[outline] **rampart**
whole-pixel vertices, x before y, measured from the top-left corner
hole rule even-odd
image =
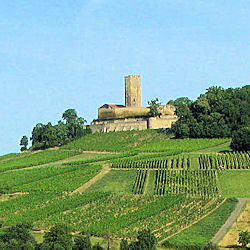
[[[118,131],[139,130],[151,129],[166,128],[170,128],[172,124],[178,120],[177,116],[167,116],[165,117],[151,117],[131,118],[127,118],[108,120],[99,121],[97,120],[92,122],[90,126],[92,132],[105,132]]]

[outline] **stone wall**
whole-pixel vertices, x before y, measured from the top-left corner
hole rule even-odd
[[[150,110],[149,108],[143,107],[125,107],[123,108],[113,108],[109,109],[105,108],[99,108],[98,111],[98,119],[111,118],[122,118],[134,116],[144,116],[148,114]]]
[[[125,118],[123,119],[116,120],[98,121],[93,121],[90,126],[92,132],[102,132],[119,131],[138,130],[142,130],[147,129],[147,120],[143,118]]]
[[[172,124],[178,120],[177,116],[169,116],[163,117],[165,116],[161,117],[141,118],[127,118],[115,120],[99,121],[93,121],[90,126],[92,132],[104,132],[117,131],[138,130],[151,129],[166,128],[170,128]]]
[[[172,124],[173,123],[177,121],[178,120],[177,116],[168,116],[164,117],[165,116],[161,117],[152,117],[148,118],[148,128],[151,129],[168,128],[170,128]]]

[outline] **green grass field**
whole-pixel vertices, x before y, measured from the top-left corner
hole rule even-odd
[[[229,197],[250,197],[250,171],[248,170],[228,170],[224,171],[221,171],[218,173],[220,186],[221,194],[222,196]]]
[[[229,139],[188,139],[178,140],[169,139],[169,136],[158,132],[157,130],[145,130],[141,131],[126,131],[103,133],[96,133],[85,136],[62,147],[68,149],[94,150],[105,151],[116,151],[120,152],[129,151],[135,150],[139,152],[173,152],[175,151],[179,153],[193,151],[201,149],[213,147],[218,145],[223,144],[229,141]]]
[[[74,156],[80,154],[80,152],[78,151],[73,150],[71,151],[67,150],[63,150],[57,149],[59,150],[47,150],[36,152],[37,153],[28,154],[22,157],[15,157],[15,158],[0,162],[0,172],[2,172],[15,169],[25,168],[43,164],[52,162],[60,160]]]
[[[104,235],[109,234],[116,238],[125,237],[132,240],[136,237],[138,230],[148,227],[152,230],[158,240],[163,242],[168,236],[170,244],[203,244],[208,241],[227,218],[235,205],[235,202],[229,200],[225,203],[211,215],[184,231],[172,236],[183,228],[190,225],[219,205],[225,197],[250,197],[249,185],[250,171],[237,169],[220,171],[216,169],[200,170],[199,157],[203,154],[214,153],[228,150],[229,139],[193,139],[175,140],[154,130],[145,131],[131,131],[111,133],[98,133],[85,136],[58,149],[7,155],[0,157],[0,190],[3,194],[0,198],[0,220],[7,226],[23,222],[32,222],[35,228],[43,228],[47,230],[56,223],[67,223],[73,231],[83,231],[92,235],[95,241],[101,242]],[[87,183],[87,188],[82,194],[75,191]],[[94,150],[91,152],[82,152],[82,150]]]
[[[94,191],[101,191],[119,193],[127,193],[131,194],[133,182],[136,175],[136,170],[112,170],[100,180],[95,183],[88,189],[87,188],[87,192]]]

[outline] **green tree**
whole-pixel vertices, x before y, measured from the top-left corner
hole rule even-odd
[[[32,133],[32,135],[30,139],[32,142],[32,149],[42,149],[44,146],[43,134],[45,133],[46,129],[46,125],[42,124],[43,123],[39,123],[33,128]]]
[[[73,109],[69,109],[65,111],[62,116],[63,120],[65,120],[68,132],[68,138],[75,139],[80,137],[84,135],[85,133],[84,125],[86,122],[86,120],[84,118],[80,117],[78,117],[76,111]]]
[[[126,239],[122,239],[120,243],[120,250],[128,250],[129,249],[129,245],[127,240]]]
[[[95,250],[104,250],[106,249],[101,246],[100,245],[98,242],[96,245],[94,245],[92,249]]]
[[[151,250],[156,249],[156,245],[157,241],[155,236],[153,235],[149,229],[145,229],[140,231],[139,230],[137,238],[138,240],[139,246],[144,247],[142,248],[140,249]]]
[[[150,109],[149,116],[154,117],[160,116],[161,114],[159,110],[160,103],[157,97],[156,99],[154,99],[150,101],[148,101],[148,104]]]
[[[20,247],[19,246],[28,244],[30,246],[32,245],[35,249],[36,243],[36,242],[33,236],[31,235],[30,230],[31,225],[23,223],[24,224],[19,224],[15,226],[13,226],[9,228],[4,229],[3,234],[1,234],[0,239],[0,241],[4,242],[8,247],[6,248],[8,249],[21,249],[19,248],[15,248],[16,246]]]
[[[214,86],[207,89],[205,94],[202,94],[193,102],[184,97],[175,100],[170,102],[176,106],[176,113],[180,119],[173,125],[172,129],[177,138],[189,137],[198,138],[205,138],[203,137],[211,138],[228,137],[232,136],[232,133],[240,128],[249,126],[250,120],[250,86],[248,85],[241,88],[230,89],[224,89],[220,87]]]
[[[239,241],[240,245],[241,243],[243,247],[247,247],[247,246],[250,242],[250,232],[248,232],[247,230],[245,231],[240,232],[239,237],[238,243]]]
[[[250,149],[250,127],[243,127],[233,133],[231,145],[230,146],[233,150],[238,151],[249,151]]]
[[[28,140],[27,136],[23,136],[21,139],[20,144],[21,147],[22,145],[21,151],[23,151],[27,149],[28,144]]]
[[[0,249],[3,250],[7,250],[7,244],[0,240]]]
[[[89,237],[87,236],[80,235],[75,238],[74,243],[73,250],[91,250],[92,248],[91,242]]]
[[[66,122],[67,123],[74,123],[76,121],[77,117],[77,113],[75,109],[68,109],[63,113],[62,117]]]
[[[45,233],[43,243],[47,245],[45,246],[49,246],[49,249],[58,249],[71,250],[73,246],[72,234],[70,232],[67,226],[62,224],[58,224],[56,225],[50,229],[50,231]]]
[[[168,104],[171,104],[175,106],[176,108],[176,115],[180,118],[184,118],[186,119],[192,117],[193,115],[190,109],[193,102],[187,97],[180,97],[173,101],[174,100],[169,101]]]

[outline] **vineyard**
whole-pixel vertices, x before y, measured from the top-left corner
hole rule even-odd
[[[62,147],[66,149],[95,150],[102,151],[125,152],[129,151],[146,152],[168,152],[170,155],[175,153],[176,154],[183,152],[188,152],[211,147],[225,143],[231,141],[228,139],[177,139],[173,140],[169,139],[169,135],[163,134],[165,133],[160,133],[156,130],[144,130],[140,131],[124,131],[104,133],[96,133],[87,135]]]
[[[10,176],[8,172],[4,175],[0,175],[0,180],[8,180],[2,184],[2,181],[0,188],[3,190],[11,192],[46,191],[72,191],[80,186],[84,183],[88,181],[101,171],[101,165],[84,165],[76,167],[72,168],[68,167],[63,167],[51,166],[37,169],[27,170],[18,171],[18,173],[14,173],[15,179],[11,180],[7,178]]]
[[[172,196],[164,198],[151,196],[141,196],[109,194],[107,195],[101,196],[94,201],[71,209],[64,212],[60,211],[46,218],[40,220],[35,223],[37,226],[48,227],[63,220],[73,231],[83,231],[91,235],[102,236],[108,232],[114,237],[126,237],[135,238],[137,231],[142,229],[148,226],[152,229],[157,238],[160,240],[172,235],[180,229],[196,220],[222,203],[222,199],[216,198],[201,198],[197,199],[180,196]]]
[[[154,194],[159,195],[174,195],[182,193],[188,196],[197,197],[203,197],[218,196],[218,188],[216,172],[212,170],[199,171],[181,170],[172,170],[160,169],[155,171],[155,181]]]
[[[154,159],[153,160],[151,155],[151,159],[143,160],[132,160],[124,159],[126,160],[113,161],[111,165],[112,168],[127,168],[148,169],[189,169],[190,165],[190,161],[189,157],[187,157],[183,156],[183,157],[170,158],[162,157],[164,158],[159,157]]]
[[[15,157],[15,158],[3,161],[0,161],[0,172],[8,171],[9,170],[25,168],[33,166],[39,165],[56,161],[71,157],[79,154],[82,152],[78,151],[72,150],[73,151],[57,149],[59,150],[47,150],[41,151],[36,153],[28,154],[22,157]]]
[[[127,131],[114,133],[88,135],[59,149],[48,150],[18,154],[11,154],[0,157],[0,192],[4,195],[0,196],[0,219],[5,227],[24,222],[32,222],[35,228],[41,228],[48,229],[57,223],[66,223],[72,231],[83,231],[87,234],[102,237],[109,234],[114,238],[126,237],[134,240],[139,230],[149,227],[160,242],[173,236],[179,231],[192,224],[218,207],[228,206],[223,197],[233,197],[235,193],[241,197],[248,197],[249,183],[248,185],[249,152],[239,153],[225,153],[201,154],[203,151],[184,153],[190,151],[203,149],[225,143],[229,139],[195,139],[173,140],[156,131]],[[217,171],[221,165],[225,168],[240,171]],[[85,149],[90,150],[112,151],[110,152],[81,152]],[[82,185],[86,188],[82,194],[76,193]],[[243,187],[238,181],[241,180]]]
[[[215,154],[209,155],[203,154],[205,155],[200,155],[199,158],[200,169],[249,169],[250,167],[250,153],[248,152],[232,152],[234,153]]]
[[[144,186],[146,181],[148,170],[144,169],[145,170],[137,170],[137,174],[135,180],[132,191],[135,194],[143,194],[144,188]]]

